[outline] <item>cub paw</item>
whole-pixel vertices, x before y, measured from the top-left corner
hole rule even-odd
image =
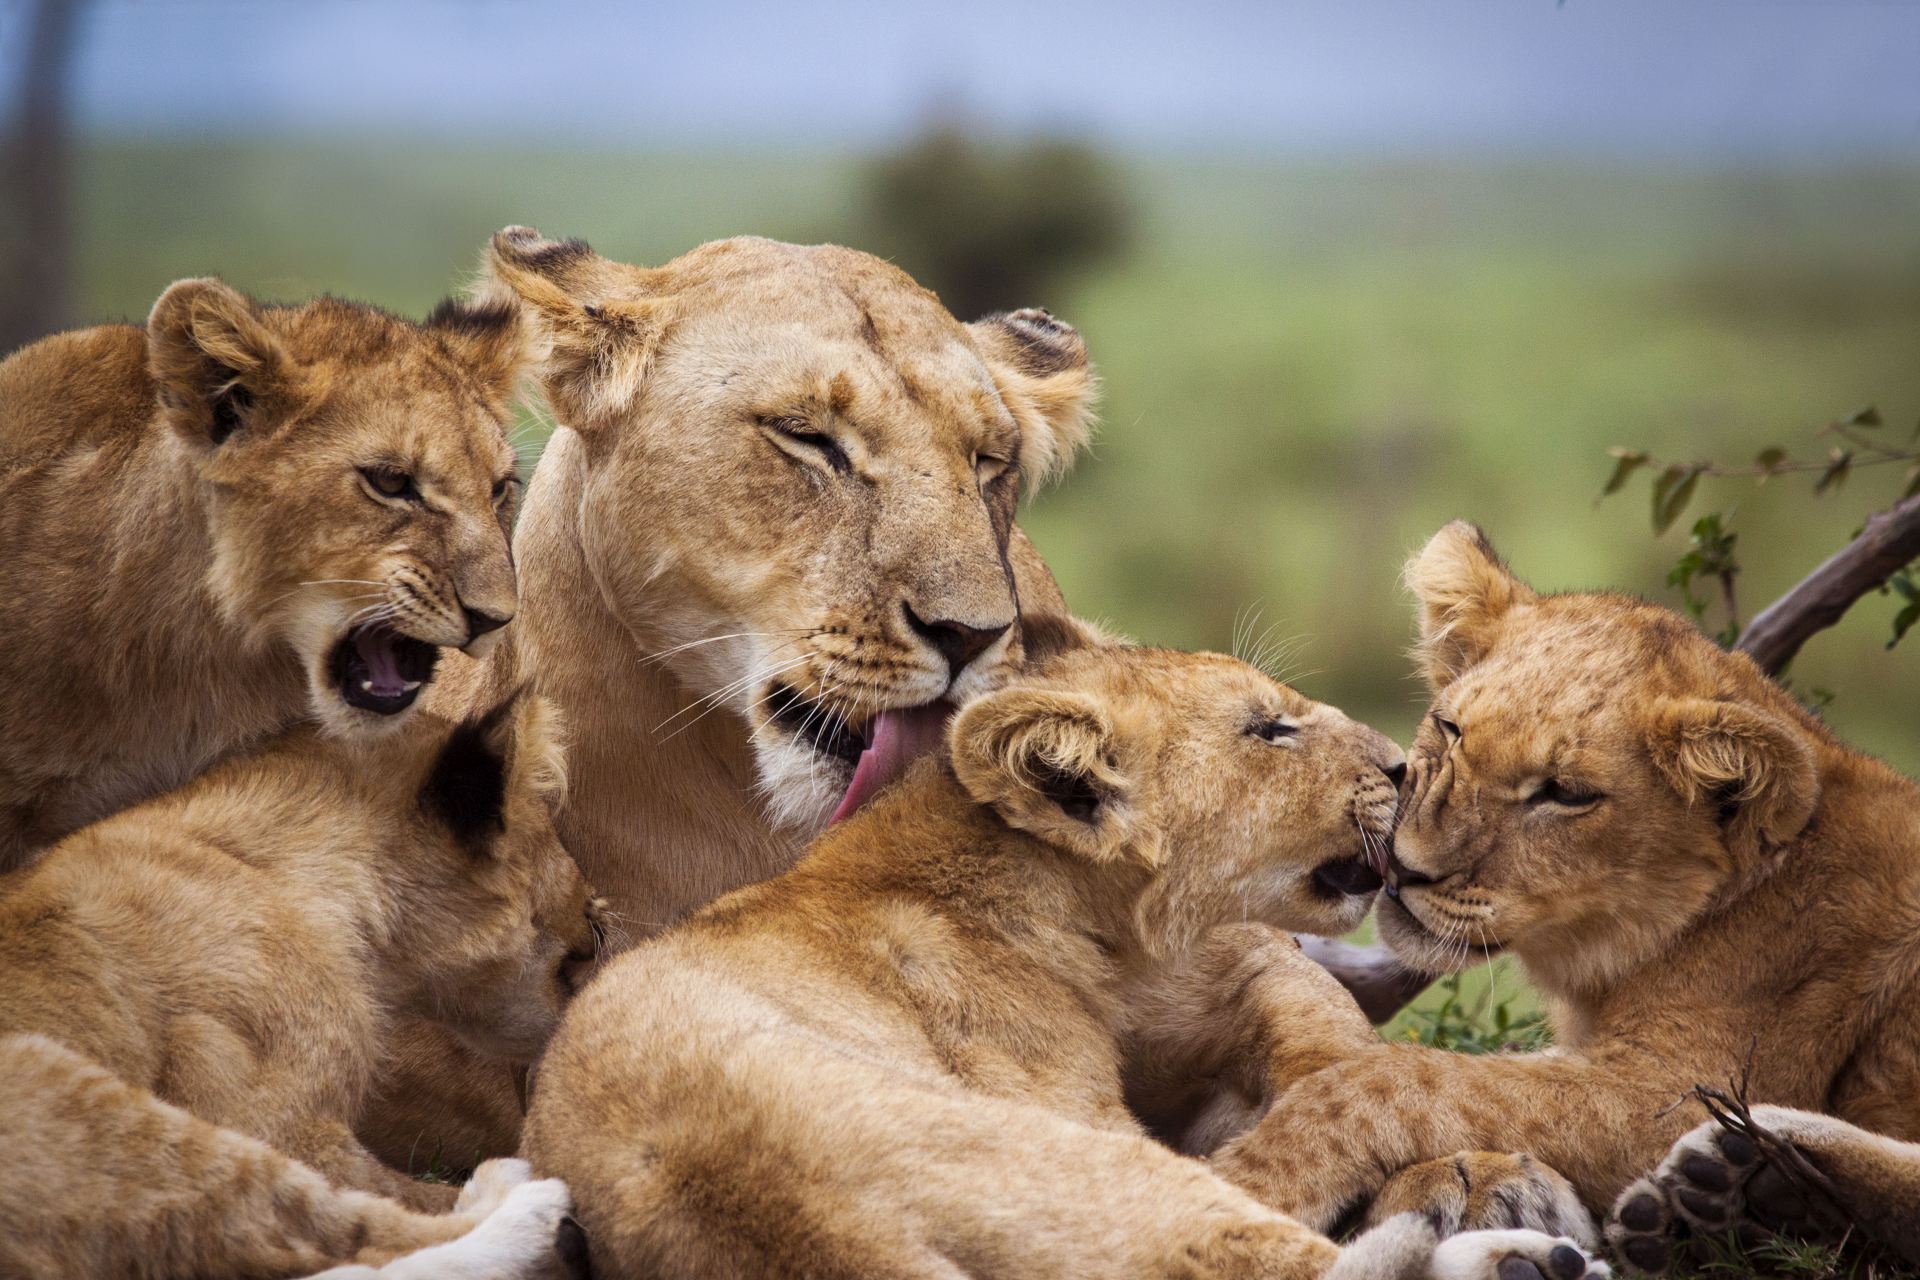
[[[1573,1239],[1527,1230],[1475,1231],[1440,1240],[1431,1222],[1421,1214],[1407,1213],[1396,1216],[1358,1236],[1346,1246],[1324,1280],[1603,1280],[1611,1274],[1606,1264],[1593,1258],[1586,1247]]]
[[[514,1158],[499,1158],[485,1161],[477,1167],[455,1201],[454,1212],[480,1218],[491,1214],[515,1188],[532,1181],[531,1165],[526,1160]]]
[[[1686,1241],[1697,1236],[1731,1237],[1746,1249],[1756,1248],[1780,1233],[1802,1238],[1822,1238],[1843,1227],[1835,1210],[1821,1196],[1804,1191],[1788,1173],[1768,1161],[1752,1137],[1709,1120],[1682,1137],[1653,1172],[1637,1180],[1617,1197],[1606,1226],[1607,1243],[1632,1269],[1649,1274],[1661,1274],[1686,1252]],[[1753,1120],[1778,1137],[1797,1120],[1798,1113],[1762,1107],[1752,1109]]]
[[[1467,1151],[1446,1159],[1424,1162],[1401,1171],[1386,1183],[1370,1208],[1365,1222],[1372,1224],[1402,1213],[1422,1213],[1443,1237],[1467,1231],[1524,1229],[1573,1238],[1585,1250],[1599,1247],[1600,1234],[1571,1184],[1559,1173],[1527,1155]]]
[[[1602,1280],[1612,1274],[1607,1264],[1594,1258],[1582,1244],[1566,1236],[1556,1237],[1532,1230],[1470,1231],[1445,1240],[1434,1252],[1428,1273],[1431,1280]]]
[[[516,1185],[485,1220],[458,1240],[414,1253],[388,1264],[379,1273],[381,1280],[543,1280],[566,1273],[573,1262],[574,1242],[563,1230],[570,1224],[571,1198],[563,1182],[549,1179]]]

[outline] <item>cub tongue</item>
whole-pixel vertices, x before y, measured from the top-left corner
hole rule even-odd
[[[846,793],[830,819],[829,826],[852,815],[877,792],[904,774],[916,759],[938,748],[953,706],[941,701],[919,707],[884,711],[873,721],[869,743],[859,758]]]
[[[406,692],[406,683],[400,671],[392,633],[380,628],[368,628],[358,633],[354,640],[356,652],[366,667],[368,680],[375,695],[384,698],[398,697]]]

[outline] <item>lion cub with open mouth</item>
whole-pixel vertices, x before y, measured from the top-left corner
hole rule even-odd
[[[327,297],[297,306],[260,305],[214,278],[178,281],[159,298],[145,327],[107,325],[48,337],[0,361],[0,468],[8,498],[0,507],[0,596],[7,604],[6,642],[0,645],[0,872],[92,821],[186,782],[219,759],[309,717],[346,736],[381,735],[405,720],[446,646],[482,653],[516,612],[516,586],[507,537],[517,480],[507,408],[524,358],[514,310],[445,303],[422,324]]]
[[[938,751],[820,839],[790,873],[724,897],[682,926],[622,955],[579,998],[542,1063],[523,1148],[538,1170],[569,1182],[601,1277],[1158,1277],[1485,1276],[1516,1255],[1559,1277],[1587,1266],[1566,1242],[1526,1231],[1464,1235],[1438,1247],[1424,1217],[1408,1214],[1345,1248],[1269,1210],[1146,1136],[1122,1102],[1120,1055],[1129,989],[1179,958],[1210,926],[1240,918],[1308,929],[1350,928],[1370,901],[1338,886],[1392,822],[1399,751],[1381,735],[1227,657],[1101,644],[1088,636],[957,712]],[[1327,999],[1339,989],[1302,957]]]
[[[459,1206],[450,1187],[421,1184],[373,1160],[349,1129],[373,1079],[385,1021],[400,1013],[436,1019],[481,1051],[524,1064],[537,1057],[599,948],[598,905],[554,834],[550,810],[565,784],[554,713],[540,698],[522,695],[462,724],[428,717],[404,733],[361,744],[304,727],[171,793],[74,834],[0,889],[0,1148],[33,1158],[0,1162],[0,1276],[300,1276],[336,1262],[379,1263],[474,1232],[406,1274],[493,1278],[544,1273],[568,1199],[558,1183],[527,1183],[524,1169],[485,1165]]]

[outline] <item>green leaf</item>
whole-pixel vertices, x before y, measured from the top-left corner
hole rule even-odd
[[[1665,469],[1656,483],[1653,498],[1653,526],[1656,534],[1664,534],[1684,511],[1694,492],[1702,467],[1674,464]]]
[[[1870,428],[1882,425],[1882,418],[1876,406],[1867,405],[1848,416],[1844,421],[1846,425],[1858,427],[1866,427]]]
[[[1831,489],[1836,489],[1843,485],[1850,471],[1854,455],[1851,451],[1843,451],[1836,448],[1830,454],[1831,462],[1818,479],[1814,489],[1816,495],[1822,494]]]
[[[1888,585],[1892,588],[1906,600],[1910,602],[1920,603],[1920,586],[1915,583],[1908,572],[1903,571],[1889,578]]]
[[[1894,618],[1892,634],[1885,648],[1891,649],[1901,642],[1906,633],[1920,620],[1920,599],[1906,604]]]
[[[1765,473],[1760,477],[1762,483],[1785,463],[1788,457],[1786,450],[1778,446],[1770,446],[1756,455],[1755,462]]]
[[[1619,491],[1630,477],[1641,467],[1651,461],[1650,456],[1646,452],[1625,449],[1617,446],[1610,449],[1609,453],[1617,459],[1614,470],[1602,491],[1602,497],[1609,496]]]

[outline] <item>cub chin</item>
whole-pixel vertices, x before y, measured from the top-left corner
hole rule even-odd
[[[299,727],[255,755],[223,764],[186,787],[80,831],[4,882],[0,908],[0,1146],[32,1156],[0,1167],[0,1275],[304,1275],[336,1263],[373,1263],[480,1230],[421,1274],[486,1277],[544,1274],[568,1200],[559,1183],[532,1184],[517,1161],[485,1166],[457,1205],[452,1187],[427,1185],[379,1163],[352,1138],[351,1125],[374,1080],[384,1022],[400,1012],[435,1019],[485,1051],[526,1065],[540,1052],[599,951],[599,906],[555,837],[551,814],[565,784],[552,710],[527,695],[460,724],[432,718],[368,745]]]
[[[687,922],[622,954],[577,1001],[544,1060],[528,1116],[524,1148],[538,1170],[567,1179],[600,1277],[994,1275],[1003,1279],[1191,1275],[1266,1278],[1488,1276],[1515,1255],[1547,1272],[1560,1241],[1526,1231],[1439,1246],[1424,1216],[1406,1214],[1345,1248],[1240,1194],[1197,1163],[1148,1140],[1121,1098],[1119,1061],[1135,984],[1187,956],[1208,929],[1241,918],[1304,928],[1338,927],[1365,912],[1337,883],[1391,826],[1399,751],[1377,733],[1227,657],[1093,643],[1046,658],[1022,680],[970,702],[952,718],[937,749],[819,839],[788,874],[725,896]],[[1294,952],[1321,994],[1333,983]],[[1349,1002],[1353,1035],[1372,1036]]]
[[[445,304],[422,324],[330,298],[295,306],[262,306],[214,279],[182,280],[163,293],[144,328],[117,324],[50,336],[0,362],[0,470],[7,474],[8,500],[0,509],[0,594],[8,603],[7,643],[0,645],[0,871],[110,812],[180,784],[232,750],[309,718],[336,734],[387,732],[407,716],[444,646],[482,651],[516,612],[516,587],[506,534],[517,484],[506,411],[522,362],[520,325],[512,309]]]

